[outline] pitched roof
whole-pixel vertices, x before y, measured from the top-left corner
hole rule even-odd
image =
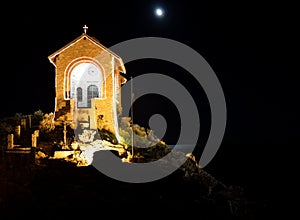
[[[101,44],[96,38],[90,36],[85,33],[83,33],[78,37],[76,38],[72,41],[60,49],[48,56],[48,60],[49,59],[51,63],[55,65],[55,57],[59,54],[73,45],[79,41],[83,38],[85,37],[88,39],[97,46],[104,50],[105,51],[109,53],[118,61],[121,68],[121,70],[124,74],[126,72],[122,59],[122,58],[106,47]]]

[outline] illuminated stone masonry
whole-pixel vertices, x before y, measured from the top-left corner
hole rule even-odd
[[[78,37],[48,57],[50,61],[55,67],[55,90],[56,94],[55,101],[55,113],[54,121],[56,125],[63,125],[65,123],[74,129],[90,129],[99,130],[104,129],[114,133],[118,137],[118,130],[116,121],[118,114],[118,105],[121,105],[121,84],[125,83],[126,79],[120,74],[126,72],[122,59],[117,55],[104,46],[96,38],[87,35],[87,27],[84,25],[84,32]]]

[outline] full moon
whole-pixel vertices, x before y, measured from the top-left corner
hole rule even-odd
[[[164,12],[162,8],[156,8],[155,11],[155,15],[158,17],[162,17],[164,14]]]

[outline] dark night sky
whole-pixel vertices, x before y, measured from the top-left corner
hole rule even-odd
[[[222,85],[226,100],[228,113],[227,127],[224,138],[224,143],[212,164],[221,169],[215,172],[222,177],[224,169],[231,169],[231,175],[240,175],[261,168],[258,178],[271,175],[269,171],[273,165],[282,165],[284,157],[290,157],[289,153],[299,137],[299,126],[295,117],[299,109],[296,104],[299,100],[297,87],[299,80],[298,74],[292,67],[296,58],[292,53],[295,49],[297,23],[296,18],[296,7],[287,1],[264,3],[257,1],[221,2],[205,1],[126,1],[106,3],[96,2],[100,6],[68,8],[41,3],[18,12],[8,6],[7,11],[15,12],[10,15],[1,15],[2,37],[2,62],[5,66],[1,73],[7,78],[2,79],[1,98],[2,102],[1,115],[12,115],[18,112],[31,113],[39,109],[50,113],[54,108],[54,67],[49,61],[47,57],[80,35],[84,24],[89,27],[88,34],[96,38],[105,46],[109,47],[117,43],[134,38],[152,36],[169,38],[183,43],[193,48],[203,56],[214,70]],[[144,72],[163,72],[174,71],[180,73],[179,69],[170,70],[170,64],[154,65],[149,60],[144,63],[130,63],[126,68],[129,75]],[[157,3],[165,7],[166,15],[162,20],[153,16],[153,9]],[[197,100],[197,85],[187,81],[187,83],[196,87],[190,88]],[[251,178],[244,175],[245,181]]]

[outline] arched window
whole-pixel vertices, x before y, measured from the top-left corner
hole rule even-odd
[[[88,103],[88,107],[91,107],[91,99],[94,98],[95,98],[99,97],[99,93],[98,88],[96,85],[89,85],[87,89],[87,95]]]
[[[83,88],[79,87],[77,89],[77,100],[78,102],[82,102],[82,89]]]

